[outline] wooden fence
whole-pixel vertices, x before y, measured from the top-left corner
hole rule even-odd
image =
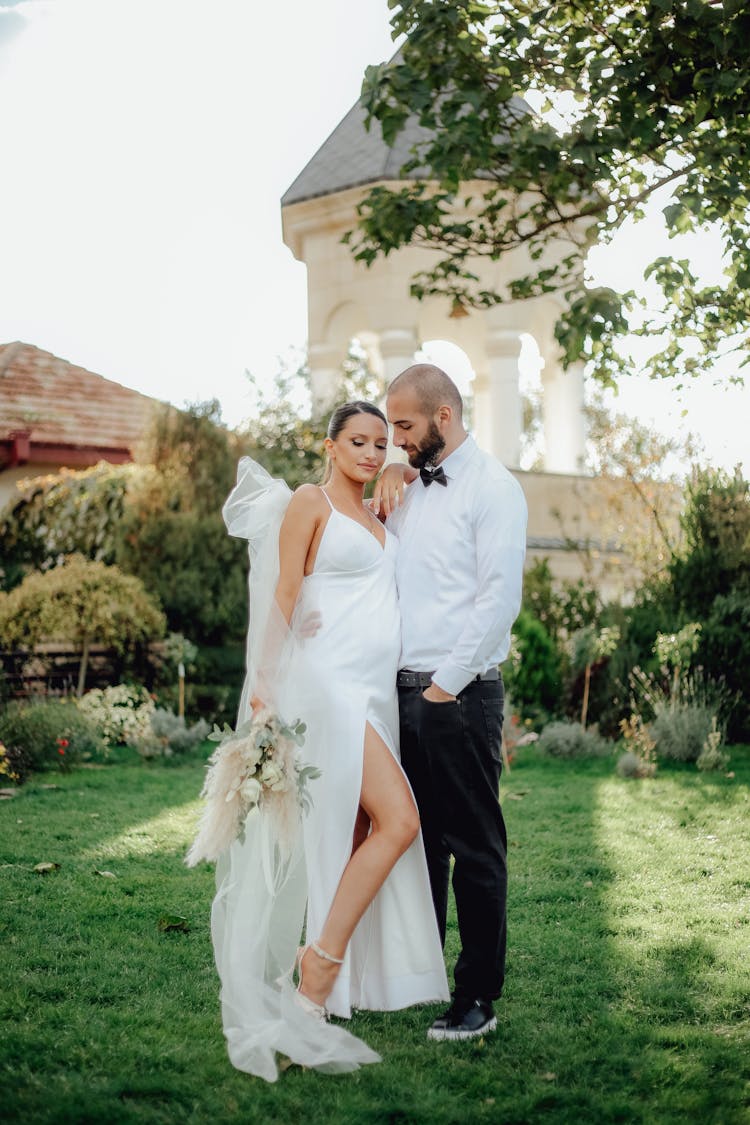
[[[57,696],[71,694],[76,690],[81,653],[63,644],[43,644],[32,650],[0,650],[0,676],[1,696],[7,699],[46,695]],[[103,646],[91,645],[86,678],[86,690],[120,682],[126,665],[125,659],[114,651]],[[154,670],[148,652],[143,652],[138,661],[140,681],[150,683]]]

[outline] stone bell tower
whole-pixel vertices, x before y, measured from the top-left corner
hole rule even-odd
[[[503,305],[456,319],[450,316],[445,298],[414,299],[409,292],[410,278],[437,258],[434,251],[408,247],[376,261],[369,269],[357,261],[341,239],[356,224],[356,206],[374,184],[397,188],[403,183],[400,173],[414,143],[424,139],[425,131],[414,121],[409,122],[392,148],[384,144],[377,121],[368,132],[364,127],[365,112],[359,101],[346,115],[282,197],[283,238],[297,259],[306,264],[308,272],[308,358],[315,396],[322,405],[335,399],[341,366],[355,335],[366,349],[371,367],[384,375],[386,383],[411,363],[422,341],[437,339],[453,342],[466,353],[474,370],[474,428],[478,443],[512,469],[519,466],[522,413],[518,366],[523,333],[535,339],[542,359],[544,468],[553,473],[578,473],[584,460],[583,379],[581,365],[563,371],[553,329],[561,307],[554,295]],[[521,248],[494,262],[479,257],[470,265],[483,286],[502,293],[510,279],[528,271],[532,263]],[[467,192],[483,188],[481,184],[466,185]]]

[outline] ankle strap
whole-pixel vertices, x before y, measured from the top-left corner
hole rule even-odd
[[[333,956],[321,948],[316,941],[312,941],[308,944],[310,949],[323,959],[336,964],[343,964],[344,958],[340,959]]]

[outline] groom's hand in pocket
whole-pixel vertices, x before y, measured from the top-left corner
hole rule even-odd
[[[433,682],[427,687],[423,693],[423,698],[430,702],[441,703],[452,702],[456,701],[456,696],[449,694]]]

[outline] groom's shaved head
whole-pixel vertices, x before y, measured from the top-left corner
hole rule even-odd
[[[413,391],[416,395],[422,412],[427,416],[433,416],[441,405],[450,405],[457,420],[462,418],[462,398],[455,384],[443,370],[433,364],[415,364],[404,371],[395,378],[388,387],[387,395],[408,390]]]

